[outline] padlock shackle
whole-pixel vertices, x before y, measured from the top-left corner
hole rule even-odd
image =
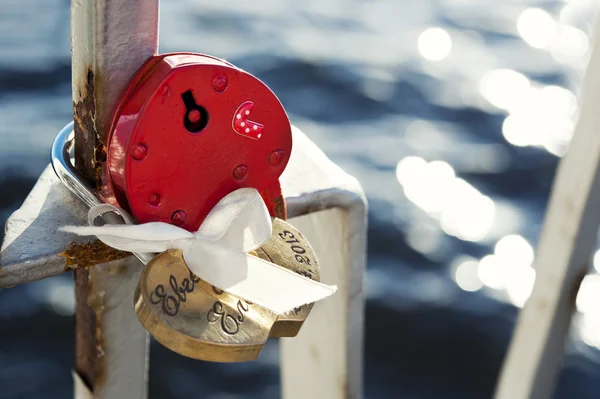
[[[70,153],[73,148],[74,142],[74,122],[70,121],[58,134],[54,140],[51,150],[51,164],[59,180],[76,196],[88,207],[92,207],[107,202],[101,193],[91,187],[81,176],[77,171],[71,162],[71,157]],[[145,253],[132,253],[145,265],[152,259],[153,255]],[[106,223],[115,224],[121,224],[125,222],[122,219],[118,218],[109,219],[108,217],[102,216]]]
[[[97,191],[93,189],[83,178],[71,163],[71,156],[70,154],[74,144],[74,122],[72,121],[63,128],[58,134],[54,140],[51,150],[51,164],[59,180],[74,194],[90,208],[104,202]]]

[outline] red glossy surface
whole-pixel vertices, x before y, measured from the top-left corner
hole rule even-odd
[[[234,131],[243,136],[256,140],[260,139],[264,129],[264,125],[250,120],[251,114],[254,108],[254,103],[251,101],[246,101],[238,107],[233,116],[232,125]]]
[[[198,54],[168,54],[155,57],[142,67],[128,88],[114,120],[108,148],[108,168],[116,199],[122,207],[129,209],[138,222],[160,221],[169,222],[175,220],[188,230],[196,230],[212,207],[224,196],[240,187],[254,187],[260,191],[271,213],[285,218],[285,209],[278,180],[289,159],[292,144],[290,123],[284,109],[275,95],[260,80],[222,60]],[[284,157],[278,165],[270,161],[271,153],[281,151]],[[207,123],[199,132],[192,132],[189,122]],[[196,107],[204,108],[209,117],[197,118]],[[234,172],[240,164],[246,168],[243,177]],[[236,126],[236,112],[243,112],[243,117]],[[188,120],[187,128],[183,121],[191,115],[193,120]]]

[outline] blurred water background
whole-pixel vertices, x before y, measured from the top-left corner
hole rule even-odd
[[[599,3],[594,0],[306,0],[220,1],[162,1],[160,51],[200,51],[221,57],[260,77],[277,93],[292,118],[333,160],[360,180],[370,200],[366,330],[365,398],[490,398],[519,308],[526,302],[535,276],[532,261],[555,168],[568,145],[577,115],[577,98],[589,48],[589,34]],[[71,119],[69,0],[0,0],[0,223],[18,207],[49,160],[49,148],[55,133]],[[74,299],[70,274],[51,279],[0,291],[0,398],[72,398],[73,330]],[[153,342],[149,398],[195,398],[222,399],[279,397],[277,342],[269,343],[258,362],[235,365],[219,365],[184,359]],[[597,398],[600,387],[600,333],[600,254],[578,295],[578,309],[555,398]]]

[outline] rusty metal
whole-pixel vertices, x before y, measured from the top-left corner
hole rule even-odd
[[[97,320],[96,313],[90,306],[77,306],[75,312],[75,369],[91,391],[98,380],[98,376],[103,368],[100,360],[99,341],[96,336]],[[84,269],[74,270],[75,292],[76,298],[87,298],[90,290],[89,279],[89,271]],[[93,341],[89,337],[94,337]]]
[[[66,188],[86,205],[92,207],[109,201],[110,199],[103,196],[99,191],[95,190],[85,181],[80,173],[73,166],[70,159],[70,153],[73,146],[74,136],[72,129],[74,124],[73,122],[66,125],[57,135],[53,143],[51,151],[51,164],[56,175]],[[108,212],[102,215],[102,222],[110,224],[121,224],[125,223],[123,217],[112,212]],[[100,245],[97,249],[104,254],[107,254],[106,260],[111,261],[120,257]],[[152,254],[147,254],[133,253],[144,264],[150,260]],[[83,264],[91,264],[84,256]],[[98,259],[103,258],[100,253]],[[75,260],[69,263],[74,264]]]
[[[157,52],[158,34],[158,0],[71,0],[72,69],[75,146],[75,165],[78,171],[91,186],[101,190],[105,183],[106,141],[110,125],[118,100],[133,74],[143,63]],[[93,306],[97,289],[111,290],[101,279],[95,284],[95,274],[85,269],[79,269],[75,271],[76,295],[76,371],[86,382],[90,391],[99,397],[114,397],[115,391],[119,397],[142,398],[146,396],[145,381],[124,381],[109,375],[108,379],[112,381],[111,387],[106,387],[101,377],[112,372],[98,356],[103,335],[108,327],[101,324],[105,314],[99,315],[100,309]],[[89,261],[85,254],[75,253],[81,260]],[[129,320],[124,320],[123,330],[128,329]],[[137,343],[128,345],[132,351],[137,347]],[[106,278],[99,273],[97,279]],[[123,279],[121,286],[130,280]]]
[[[93,183],[98,190],[101,186],[101,174],[102,164],[96,162],[96,152],[99,146],[103,147],[102,140],[98,133],[95,122],[96,118],[95,77],[91,66],[87,66],[87,73],[76,77],[81,81],[75,82],[74,86],[78,87],[77,97],[77,101],[73,101],[74,117],[76,139],[75,146],[75,164],[77,168],[86,180]]]
[[[112,261],[122,259],[131,255],[131,253],[114,249],[106,245],[98,240],[88,243],[73,243],[62,253],[60,255],[65,257],[65,271],[72,270],[79,268],[85,268]]]

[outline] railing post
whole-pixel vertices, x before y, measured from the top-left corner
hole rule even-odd
[[[294,129],[294,150],[287,169],[282,176],[282,187],[286,197],[291,224],[295,226],[308,238],[318,257],[321,268],[321,282],[338,285],[338,291],[331,297],[316,304],[296,338],[281,338],[281,355],[282,399],[359,399],[363,397],[363,370],[364,302],[363,280],[365,272],[367,225],[367,204],[362,189],[356,180],[345,173],[328,159],[319,149],[298,130]]]
[[[496,393],[496,399],[546,399],[552,396],[555,380],[562,364],[566,336],[569,329],[579,287],[589,268],[592,253],[595,247],[600,217],[600,115],[597,108],[600,101],[600,28],[596,26],[591,57],[583,83],[580,117],[568,151],[560,163],[555,179],[536,254],[535,267],[537,276],[532,293],[520,315],[500,378]]]
[[[106,140],[112,117],[119,99],[132,76],[143,63],[157,53],[159,0],[71,0],[72,81],[75,130],[75,164],[82,175],[97,187],[101,188],[106,152]],[[133,307],[133,295],[141,270],[141,265],[134,257],[88,268],[75,269],[76,291],[76,397],[121,398],[146,398],[148,339],[147,334],[136,318]]]
[[[322,265],[321,280],[327,284],[338,284],[338,292],[326,301],[316,304],[298,336],[292,339],[281,338],[281,355],[282,395],[283,399],[362,399],[362,373],[364,314],[364,301],[362,284],[364,271],[366,236],[366,226],[364,222],[365,210],[357,200],[357,206],[346,208],[342,207],[330,209],[290,219],[290,223],[297,227],[310,241]]]

